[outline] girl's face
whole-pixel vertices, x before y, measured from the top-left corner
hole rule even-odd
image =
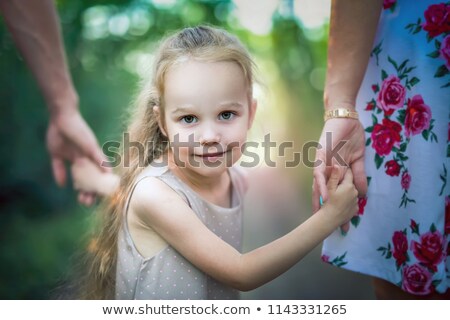
[[[176,164],[205,176],[211,176],[222,173],[239,159],[242,153],[241,148],[246,140],[248,130],[252,124],[256,108],[256,102],[249,99],[249,89],[242,70],[238,64],[233,62],[203,62],[192,60],[186,60],[170,69],[166,75],[164,96],[165,110],[165,116],[160,123],[161,129],[171,142],[171,151]]]

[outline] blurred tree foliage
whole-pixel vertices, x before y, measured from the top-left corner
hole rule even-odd
[[[269,83],[269,89],[277,99],[277,105],[270,107],[275,114],[280,103],[284,105],[286,124],[295,140],[303,141],[316,138],[320,131],[321,103],[322,92],[316,83],[323,80],[326,41],[324,37],[314,41],[308,40],[300,24],[291,11],[281,14],[279,10],[274,14],[272,32],[266,35],[255,35],[241,27],[232,12],[234,4],[231,0],[180,0],[171,5],[155,4],[150,0],[92,0],[80,1],[58,0],[58,5],[70,70],[80,97],[80,110],[102,143],[111,139],[119,139],[123,126],[123,115],[137,87],[139,76],[158,41],[166,34],[181,28],[204,23],[222,27],[238,35],[249,48],[258,61],[270,61],[273,69],[261,68],[278,74],[275,83]],[[30,73],[17,52],[4,24],[0,23],[0,202],[0,299],[47,299],[60,278],[70,266],[70,259],[89,225],[91,209],[82,208],[76,202],[76,196],[69,186],[64,189],[57,188],[52,178],[45,140],[48,117],[43,99]]]

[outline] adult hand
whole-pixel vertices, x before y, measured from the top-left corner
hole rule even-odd
[[[63,112],[59,112],[50,116],[50,121],[47,133],[47,147],[50,154],[52,169],[55,181],[60,186],[66,185],[67,175],[65,164],[66,160],[73,164],[78,157],[87,157],[97,164],[103,171],[107,172],[111,170],[101,166],[102,161],[106,160],[103,155],[94,134],[77,109],[70,109]],[[80,191],[78,195],[78,201],[83,204],[89,206],[93,204],[95,200],[95,194],[87,192]]]
[[[316,153],[316,162],[320,159],[320,165],[314,168],[313,195],[313,211],[315,212],[320,209],[320,203],[319,199],[320,195],[325,203],[328,199],[328,195],[327,182],[330,176],[332,165],[337,164],[341,166],[348,166],[352,169],[354,183],[360,197],[364,197],[367,191],[367,180],[364,167],[365,137],[363,128],[360,122],[354,119],[336,118],[325,122],[319,142],[321,147]],[[338,158],[334,156],[331,160],[326,158],[330,158],[332,150],[342,142],[346,141],[337,153],[345,163],[339,163]],[[349,225],[347,223],[341,227],[344,232],[348,231]],[[331,135],[331,139],[327,137],[327,132]]]

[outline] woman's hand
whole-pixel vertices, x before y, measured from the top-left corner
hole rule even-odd
[[[359,121],[354,119],[336,118],[325,122],[319,142],[320,146],[316,153],[316,162],[320,160],[320,165],[314,168],[313,195],[313,208],[314,212],[320,209],[320,195],[325,203],[329,199],[329,194],[327,186],[327,182],[330,177],[332,165],[338,165],[342,167],[349,167],[353,174],[353,181],[358,193],[359,197],[364,197],[367,191],[367,180],[364,165],[365,141],[364,129]],[[333,149],[336,148],[337,156],[331,158]],[[345,233],[348,229],[348,224],[341,227]],[[342,147],[338,148],[341,143]]]

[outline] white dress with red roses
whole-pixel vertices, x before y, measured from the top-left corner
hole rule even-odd
[[[450,50],[450,2],[393,0],[384,0],[384,7],[368,68],[357,99],[357,108],[366,133],[366,169],[369,186],[367,198],[359,200],[360,208],[358,216],[352,219],[349,232],[345,235],[337,230],[324,242],[322,259],[333,265],[388,280],[410,293],[420,295],[446,291],[450,283],[450,252],[449,172]]]

